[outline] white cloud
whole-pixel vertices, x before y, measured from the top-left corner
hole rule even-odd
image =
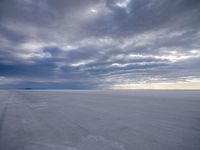
[[[121,0],[117,2],[116,1],[116,6],[123,8],[127,8],[129,4],[131,1],[132,0]]]
[[[81,61],[69,64],[72,66],[75,67],[81,66],[94,62],[94,60],[84,60],[82,61]]]
[[[16,82],[23,80],[21,79],[11,77],[1,76],[0,77],[0,85],[3,84],[8,84]]]
[[[49,53],[47,52],[33,52],[31,53],[18,53],[17,56],[23,59],[27,59],[28,60],[32,58],[42,58],[40,59],[45,58],[49,58],[53,56]]]
[[[119,68],[124,67],[125,67],[129,65],[130,64],[124,63],[126,64],[114,63],[112,64],[110,65],[112,66],[117,67],[121,67]]]
[[[98,10],[94,8],[90,8],[89,12],[90,11],[92,13],[98,13]]]
[[[49,58],[53,56],[48,52],[44,52],[43,49],[46,47],[51,46],[49,47],[54,46],[56,46],[56,43],[47,43],[36,41],[27,41],[29,42],[21,43],[18,48],[17,46],[18,52],[16,54],[17,57],[27,60],[34,58],[41,58],[39,59],[45,58]]]
[[[39,49],[44,47],[45,45],[46,47],[46,44],[42,42],[31,41],[29,42],[21,43],[19,47],[21,49],[23,49],[29,51],[37,51]]]
[[[130,2],[132,1],[130,0],[121,0],[117,2],[116,1],[116,6],[121,8],[125,9],[128,14],[130,13],[130,8],[128,7]]]

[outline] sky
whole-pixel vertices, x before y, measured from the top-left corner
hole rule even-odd
[[[22,88],[89,89],[200,89],[200,0],[92,0],[0,0],[0,88]]]

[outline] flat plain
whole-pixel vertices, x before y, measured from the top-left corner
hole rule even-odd
[[[98,90],[38,90],[0,90],[0,150],[200,150],[200,91],[184,90],[180,91],[176,90]]]

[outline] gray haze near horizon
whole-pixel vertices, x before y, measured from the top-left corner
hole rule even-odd
[[[162,90],[152,91],[154,90],[114,91],[78,90],[34,90],[17,90],[0,90],[0,149],[3,150],[158,150],[200,150],[200,91],[166,91]]]
[[[173,1],[169,0],[0,0],[0,7],[0,87],[5,88],[22,88],[26,87],[59,88],[99,88],[108,87],[114,84],[150,82],[165,82],[190,81],[199,79],[200,75],[200,0],[177,0]]]

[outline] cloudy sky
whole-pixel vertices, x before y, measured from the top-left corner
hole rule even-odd
[[[200,88],[200,0],[92,0],[0,0],[0,88],[54,88],[87,89],[120,88]]]

